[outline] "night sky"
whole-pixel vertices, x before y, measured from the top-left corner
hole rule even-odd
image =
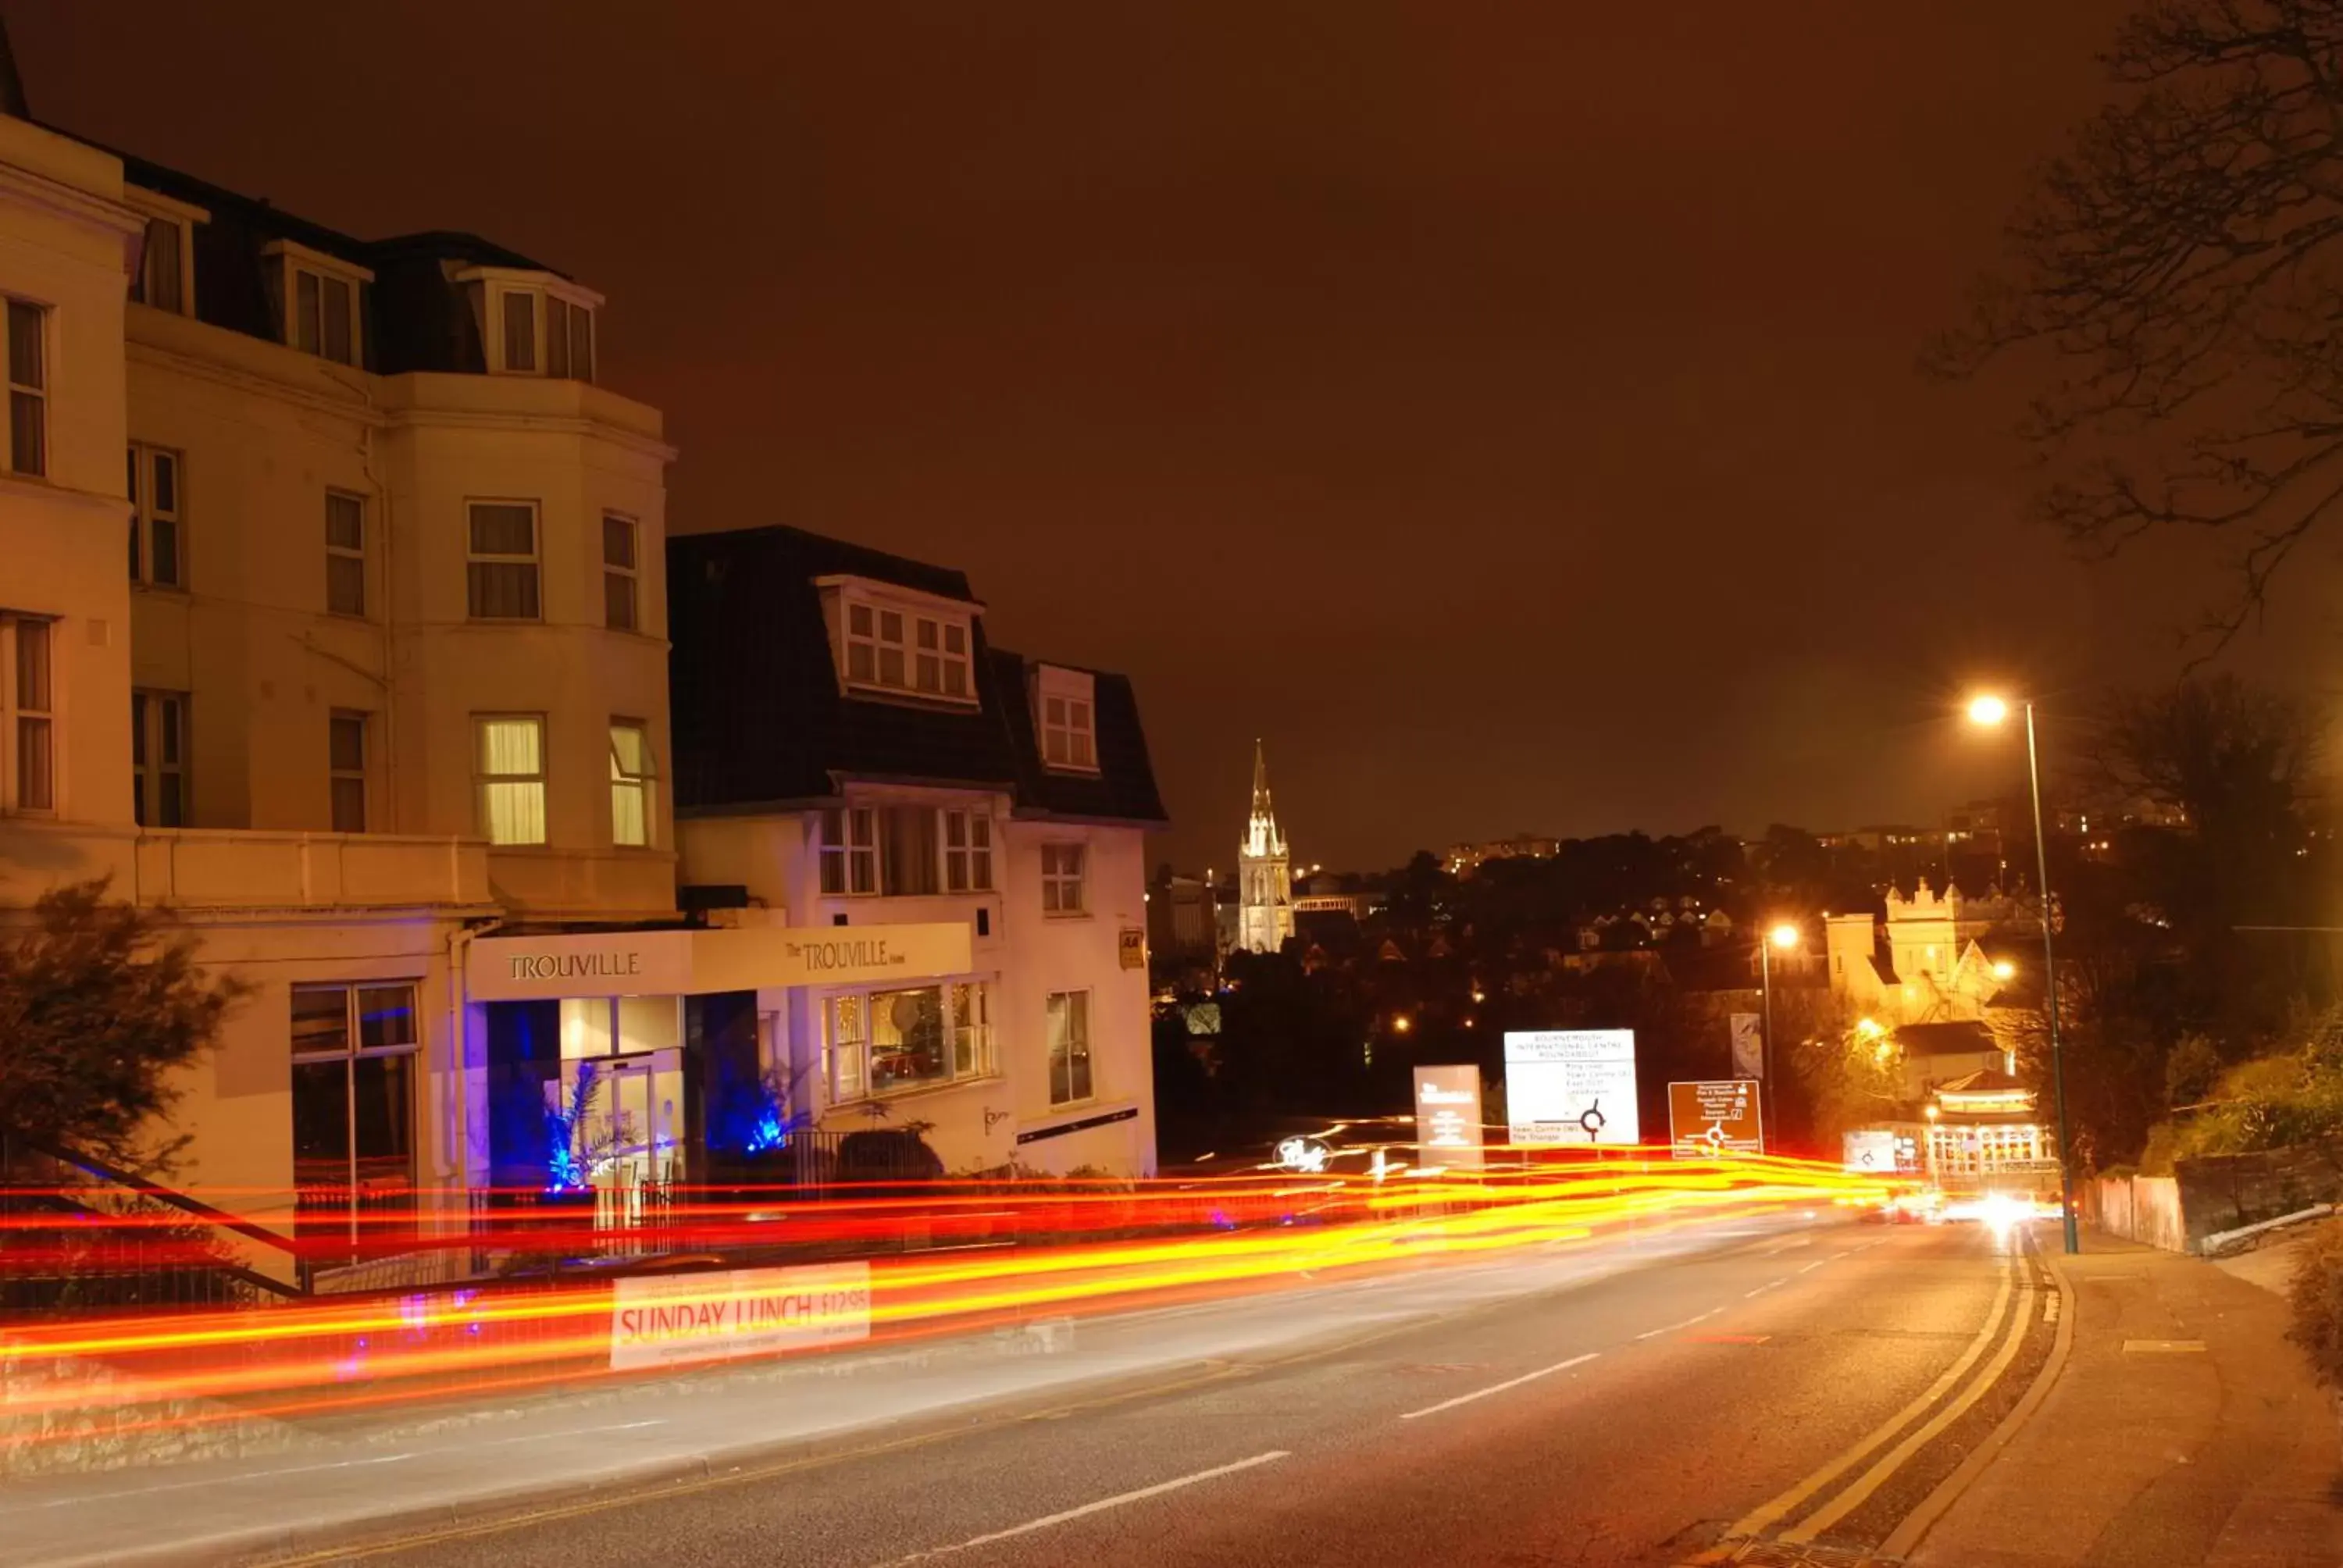
[[[1253,735],[1266,737],[1281,812],[1302,860],[1373,867],[1468,836],[1917,820],[2010,780],[2016,754],[1946,717],[1974,673],[2008,674],[2046,695],[2048,729],[2110,678],[2166,679],[2205,577],[2172,553],[2086,568],[2025,516],[2026,456],[2009,436],[2023,377],[1947,389],[1913,369],[1927,332],[1954,320],[2027,175],[2102,91],[2093,58],[2126,6],[2105,0],[1663,5],[1057,5],[150,4],[0,0],[35,116],[359,235],[468,228],[604,291],[602,381],[667,411],[677,531],[784,521],[967,568],[1002,645],[1134,675],[1183,866],[1229,865],[1242,821]],[[2234,664],[2337,689],[2328,547]]]

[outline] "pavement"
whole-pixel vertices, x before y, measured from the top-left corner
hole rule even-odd
[[[2288,1316],[2283,1293],[2298,1238],[2288,1238],[2237,1258],[2209,1263],[2086,1231],[2082,1254],[2056,1263],[2069,1286],[2074,1319],[2070,1356],[2038,1407],[1929,1533],[1910,1562],[1931,1568],[2027,1568],[2171,1564],[2228,1568],[2343,1563],[2343,1449],[2335,1406],[2285,1336]]]
[[[1976,1226],[1885,1227],[1824,1219],[1735,1221],[1658,1237],[1444,1264],[1373,1280],[1300,1279],[1269,1295],[1026,1328],[886,1356],[832,1358],[405,1420],[295,1457],[26,1482],[0,1488],[0,1566],[222,1561],[596,1568],[602,1564],[1060,1564],[1786,1563],[2071,1564],[2343,1563],[2331,1487],[2338,1455],[2335,1417],[2283,1339],[2283,1302],[2231,1269],[2093,1238],[2081,1259],[2058,1260],[2056,1228],[2001,1236]]]

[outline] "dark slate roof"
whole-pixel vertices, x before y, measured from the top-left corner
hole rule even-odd
[[[972,711],[903,700],[846,696],[840,690],[816,579],[835,574],[862,578],[977,605],[964,573],[778,525],[668,540],[674,768],[679,811],[715,813],[795,808],[836,799],[846,779],[994,788],[1011,793],[1019,814],[1147,823],[1165,821],[1131,686],[1122,676],[1095,672],[1100,775],[1076,776],[1042,769],[1034,739],[1023,658],[988,645],[981,616],[974,619],[971,665],[980,707]]]
[[[263,251],[271,242],[287,241],[372,271],[377,281],[359,290],[365,368],[385,374],[423,371],[481,374],[486,372],[485,348],[462,286],[448,280],[445,264],[504,267],[567,276],[544,264],[473,235],[438,231],[364,241],[278,209],[270,204],[80,136],[75,138],[122,158],[126,183],[206,209],[211,220],[195,226],[193,239],[196,286],[194,315],[206,323],[270,341],[282,341],[276,306],[270,296]]]

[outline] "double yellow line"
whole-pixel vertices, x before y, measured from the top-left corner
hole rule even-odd
[[[1953,1363],[1920,1395],[1794,1485],[1737,1520],[1726,1529],[1719,1545],[1689,1560],[1692,1564],[1722,1563],[1804,1508],[1845,1473],[1887,1444],[1952,1392],[1953,1397],[1826,1502],[1774,1536],[1785,1544],[1805,1544],[1863,1506],[1914,1456],[1976,1405],[2005,1372],[2021,1346],[2030,1320],[2036,1290],[2035,1275],[2020,1250],[2013,1249],[2006,1258],[1990,1310],[1978,1332]],[[1998,1333],[2001,1342],[1981,1372],[1956,1392],[1955,1389],[1986,1354]]]

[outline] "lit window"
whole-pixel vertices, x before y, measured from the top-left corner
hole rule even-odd
[[[876,812],[867,808],[840,808],[823,810],[820,817],[820,872],[821,893],[833,896],[869,896],[879,892]]]
[[[130,527],[128,566],[131,580],[158,587],[184,588],[186,584],[180,511],[182,462],[177,453],[134,443],[128,450],[128,484],[133,510]]]
[[[825,1006],[827,1074],[833,1103],[991,1074],[996,1069],[988,985],[981,981],[967,980],[901,990],[849,993],[830,998]]]
[[[546,843],[546,782],[544,762],[544,719],[533,716],[476,719],[478,772],[482,828],[489,842],[499,846]]]
[[[11,297],[6,303],[6,350],[9,393],[9,447],[6,455],[8,469],[17,474],[38,477],[45,474],[46,377],[45,372],[47,310],[42,307]]]
[[[943,813],[943,836],[946,891],[954,893],[987,891],[993,890],[991,840],[989,813],[950,809]]]
[[[169,829],[187,826],[187,699],[185,693],[143,690],[132,693],[134,787],[134,819],[138,824]]]
[[[44,619],[0,615],[0,809],[27,813],[53,811],[55,808],[55,704],[52,661],[52,622]]]
[[[970,627],[965,619],[896,608],[851,597],[844,604],[845,676],[849,684],[963,702],[974,700]]]
[[[180,220],[156,216],[147,221],[140,269],[132,281],[131,299],[171,313],[184,313],[184,278],[185,226]]]
[[[606,623],[611,629],[638,630],[639,527],[634,520],[614,513],[604,513],[602,523]]]
[[[650,826],[654,813],[652,757],[646,727],[639,721],[612,719],[609,729],[613,843],[619,846],[644,847],[650,843]]]
[[[1042,760],[1050,768],[1079,771],[1097,771],[1094,678],[1086,672],[1043,665],[1035,672],[1035,693],[1040,712]]]
[[[1093,1095],[1091,1048],[1088,1027],[1090,992],[1081,990],[1049,994],[1046,1006],[1046,1023],[1050,1059],[1051,1103],[1055,1107],[1088,1100]]]
[[[363,713],[336,712],[329,717],[329,767],[332,828],[337,833],[362,833],[367,830],[367,718]]]
[[[472,619],[540,619],[536,502],[473,502],[468,505],[468,609]]]
[[[1041,845],[1042,907],[1045,913],[1065,915],[1080,914],[1084,910],[1084,868],[1087,847],[1077,842]]]
[[[328,490],[325,503],[327,568],[327,608],[330,613],[362,618],[367,615],[367,570],[365,539],[365,501],[360,496]]]

